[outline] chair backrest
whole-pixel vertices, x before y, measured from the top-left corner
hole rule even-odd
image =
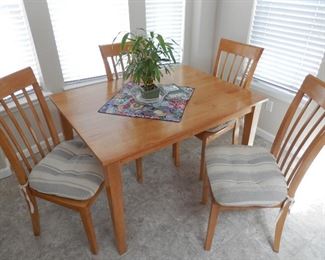
[[[291,104],[281,124],[272,147],[271,152],[275,157],[283,173],[286,178],[289,189],[289,195],[293,197],[306,171],[325,143],[325,83],[310,74],[305,79],[302,85]]]
[[[121,53],[122,49],[120,43],[114,43],[116,44],[99,45],[99,47],[101,54],[105,67],[107,78],[110,81],[114,79],[114,78],[118,78],[122,71],[123,73],[125,68],[126,63],[130,60],[130,57],[127,52],[129,48],[130,47],[128,43],[126,43],[124,50],[127,54],[128,55],[122,55],[125,57],[122,57]]]
[[[226,39],[221,39],[219,45],[214,65],[213,71],[213,75],[225,81],[230,82],[239,86],[243,88],[250,88],[250,84],[252,80],[256,67],[264,49],[259,47],[254,46]]]
[[[0,144],[12,167],[17,177],[20,184],[25,184],[27,180],[27,175],[38,162],[42,158],[59,143],[59,137],[47,104],[37,81],[31,68],[26,68],[4,77],[0,79],[0,109],[3,109],[5,113],[0,115]],[[37,108],[29,95],[32,91],[37,99],[40,109]],[[14,103],[15,111],[9,107],[11,102]],[[31,86],[32,90],[25,90]],[[20,104],[24,99],[24,105]],[[20,97],[15,96],[19,93]]]

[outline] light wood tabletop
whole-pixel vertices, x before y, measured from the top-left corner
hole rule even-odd
[[[50,98],[59,110],[65,139],[71,139],[73,135],[73,128],[87,144],[104,167],[105,183],[114,229],[117,249],[121,255],[127,251],[126,234],[124,219],[124,210],[121,165],[172,144],[177,143],[194,135],[234,118],[245,116],[242,144],[253,145],[261,104],[268,99],[252,91],[241,89],[231,84],[220,80],[210,75],[185,65],[180,65],[175,68],[173,73],[164,77],[162,83],[176,83],[177,85],[194,87],[195,91],[185,110],[182,120],[178,123],[97,113],[98,109],[113,96],[123,83],[122,79],[108,82],[106,86],[89,86],[55,94]]]

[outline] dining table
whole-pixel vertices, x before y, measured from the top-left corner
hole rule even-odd
[[[125,220],[125,213],[123,197],[122,166],[132,160],[140,158],[172,144],[177,148],[180,142],[209,129],[233,119],[244,118],[242,144],[253,145],[259,116],[262,104],[267,101],[266,97],[252,90],[247,90],[219,79],[207,73],[186,65],[177,65],[170,74],[165,75],[161,81],[162,85],[173,83],[179,86],[188,86],[194,88],[193,94],[187,105],[181,122],[172,122],[99,113],[99,108],[114,96],[126,82],[122,79],[116,79],[109,81],[105,84],[82,87],[54,94],[49,97],[59,111],[64,139],[67,140],[72,139],[75,131],[88,146],[102,165],[108,202],[113,225],[116,246],[120,255],[127,251],[127,230]],[[179,165],[179,158],[173,153],[175,165]]]

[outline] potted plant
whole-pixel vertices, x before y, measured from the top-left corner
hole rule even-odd
[[[133,82],[141,87],[141,94],[144,99],[151,99],[159,97],[160,90],[155,83],[159,82],[163,76],[163,70],[166,74],[170,74],[171,66],[172,63],[176,63],[174,56],[174,52],[173,43],[166,42],[162,35],[151,32],[148,34],[136,34],[128,32],[122,38],[121,43],[122,55],[129,55],[129,60],[123,75],[124,79],[131,79]],[[128,49],[126,51],[126,45],[128,45]]]

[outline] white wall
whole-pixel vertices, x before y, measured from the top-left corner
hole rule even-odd
[[[254,0],[219,0],[218,3],[216,30],[215,47],[217,50],[219,42],[221,38],[226,38],[242,42],[247,42],[249,34],[250,26],[253,14]]]
[[[63,85],[64,85],[62,72],[61,70],[60,63],[55,41],[48,8],[46,1],[24,0],[24,3],[30,27],[31,32],[35,46],[36,52],[40,66],[42,74],[42,80],[41,85],[46,87],[46,89],[52,92],[59,92],[63,90]]]
[[[184,63],[189,64],[194,67],[206,72],[210,73],[211,71],[212,64],[215,51],[215,38],[216,26],[217,8],[218,2],[216,1],[197,0],[187,1],[186,16],[187,16],[186,21],[185,30]]]

